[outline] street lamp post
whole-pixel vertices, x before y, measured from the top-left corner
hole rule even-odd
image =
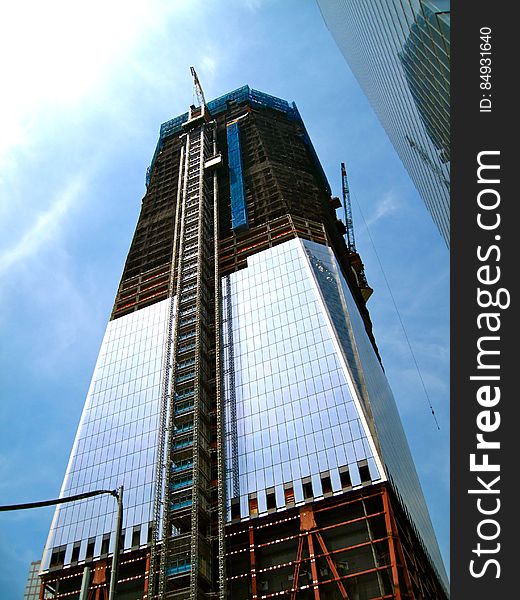
[[[123,486],[120,486],[118,490],[95,490],[72,496],[64,497],[57,499],[20,504],[0,506],[0,512],[7,511],[35,508],[71,502],[92,497],[103,494],[109,494],[113,496],[117,499],[118,503],[116,519],[115,539],[110,582],[109,593],[109,600],[115,600],[116,595],[117,579],[122,528],[123,512]],[[90,567],[85,567],[80,595],[80,599],[83,600],[88,593],[88,587],[90,576]]]
[[[109,600],[114,600],[116,594],[117,578],[119,563],[119,557],[121,537],[123,512],[123,486],[120,487],[117,493],[118,507],[117,511],[116,524],[115,540],[112,563],[109,593]]]
[[[85,566],[84,568],[81,587],[79,600],[87,600],[88,596],[88,589],[90,581],[91,570],[89,566]]]

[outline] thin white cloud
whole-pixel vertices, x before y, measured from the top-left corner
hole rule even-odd
[[[381,201],[377,204],[375,212],[367,221],[367,226],[370,227],[374,225],[377,222],[386,217],[390,214],[396,212],[400,206],[393,192],[389,190],[383,197]]]
[[[244,4],[247,9],[254,13],[261,9],[266,2],[264,1],[266,0],[244,0]]]
[[[82,176],[76,175],[68,182],[66,186],[54,199],[49,208],[38,216],[16,243],[0,252],[0,275],[4,274],[12,268],[35,254],[41,248],[43,244],[55,237],[65,216],[84,189],[85,184]]]
[[[201,70],[208,75],[213,78],[216,73],[217,66],[217,62],[213,56],[207,55],[202,58],[201,65]]]

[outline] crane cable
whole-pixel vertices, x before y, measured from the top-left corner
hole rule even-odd
[[[352,196],[360,213],[362,218],[381,271],[387,287],[394,307],[396,312],[406,341],[414,363],[432,415],[438,430],[441,430],[429,395],[417,361],[414,353],[402,319],[384,269],[369,229],[368,224],[361,209],[361,207],[354,194],[350,191],[350,196]]]

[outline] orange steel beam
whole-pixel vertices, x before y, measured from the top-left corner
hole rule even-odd
[[[394,533],[390,516],[390,506],[387,492],[383,491],[382,497],[385,514],[385,521],[387,532],[389,548],[392,576],[394,591],[396,600],[402,600],[402,596],[400,588],[398,572]]]
[[[88,595],[88,599],[92,598],[95,600],[101,600],[102,597],[104,600],[108,600],[108,592],[107,565],[106,561],[101,561],[94,570],[91,585],[93,586]]]
[[[315,600],[320,600],[320,594],[318,586],[318,577],[315,558],[314,555],[314,550],[312,537],[312,533],[309,531],[307,534],[307,540],[309,548],[310,561],[311,565],[311,570],[313,582],[314,596]]]
[[[301,565],[302,559],[304,538],[300,535],[298,542],[296,562],[293,578],[293,588],[291,592],[291,600],[296,600],[296,595],[297,593],[299,576]]]
[[[296,600],[301,590],[299,581],[304,562],[311,566],[313,596],[315,600],[319,600],[321,584],[337,584],[343,600],[348,600],[348,593],[343,582],[367,574],[387,570],[391,577],[395,600],[413,599],[413,591],[411,579],[412,573],[407,572],[409,561],[401,541],[400,525],[397,521],[398,515],[394,513],[391,503],[391,493],[384,488],[375,492],[360,495],[354,499],[340,503],[344,505],[359,502],[371,497],[381,497],[383,510],[363,517],[345,521],[341,523],[318,528],[315,519],[315,513],[327,512],[329,507],[302,507],[299,512],[300,530],[295,560],[280,566],[292,566],[294,570],[292,586],[284,592],[292,600]],[[385,537],[340,549],[328,550],[322,532],[355,521],[367,520],[378,515],[384,515],[386,532]],[[384,540],[388,540],[388,560],[386,565],[347,575],[339,575],[333,554],[357,547],[373,544]],[[249,525],[249,543],[252,597],[258,598],[257,580],[259,573],[256,568],[254,533],[255,526]],[[326,560],[332,576],[326,580],[320,581],[317,569],[317,561],[320,557]],[[295,540],[296,536],[288,536],[260,544],[258,548],[282,541]],[[282,521],[260,524],[261,528],[282,525]],[[309,551],[309,558],[303,558],[305,540],[307,540]],[[279,592],[273,595],[269,594],[261,597],[268,598],[278,596]],[[305,585],[304,589],[309,589],[311,585]],[[338,505],[330,508],[337,509]],[[276,565],[269,569],[276,569]]]
[[[338,523],[333,523],[335,524],[320,527],[318,531],[325,531],[346,525],[364,521],[367,519],[370,519],[374,517],[384,515],[384,510],[379,512],[370,514],[370,515],[359,517]],[[284,541],[288,541],[296,538],[301,534],[294,534],[296,535],[286,536],[286,537],[277,539],[274,543]],[[271,545],[274,541],[271,541],[256,545],[258,548],[267,546]],[[385,537],[373,541],[380,541],[387,538]],[[352,548],[356,546],[349,546],[347,547]]]
[[[400,562],[403,567],[403,572],[405,583],[407,588],[407,592],[410,596],[410,598],[413,598],[413,590],[410,578],[410,573],[399,536],[398,531],[397,524],[394,513],[389,502],[388,505],[390,522],[392,529],[393,535],[395,535],[396,541],[396,546],[397,552],[399,556]]]
[[[250,556],[251,578],[251,583],[252,599],[257,598],[257,591],[256,568],[255,552],[254,543],[254,529],[251,524],[249,527],[249,538]]]
[[[315,534],[324,554],[325,558],[334,577],[337,581],[337,584],[343,599],[349,600],[347,592],[341,580],[334,561],[329,553],[325,543],[322,536],[320,532],[315,532]]]
[[[320,600],[320,595],[318,585],[318,577],[312,535],[311,531],[316,528],[316,525],[313,512],[311,507],[306,507],[301,509],[300,510],[300,531],[306,532],[310,561],[311,571],[313,583],[314,595],[315,600]]]
[[[143,594],[143,600],[146,600],[148,597],[149,586],[151,574],[150,573],[150,554],[147,554],[146,559],[145,572],[145,576]]]
[[[83,566],[67,568],[44,575],[41,581],[39,600],[50,598],[49,594],[52,593],[52,598],[67,598],[79,595],[83,574]],[[91,580],[87,597],[90,599],[101,596],[108,599],[108,581],[107,574],[109,571],[106,560],[102,559],[94,562],[91,566]],[[138,573],[124,579],[118,579],[119,584],[130,581],[141,579],[145,580],[146,574],[140,568]],[[59,589],[61,584],[64,580],[73,580],[77,582],[77,587],[60,593]],[[145,563],[145,555],[143,552],[142,556],[122,560],[121,565],[127,565],[138,562]],[[50,586],[54,586],[53,590]]]
[[[348,575],[340,576],[341,581],[352,580],[364,575],[386,570],[389,567],[378,567],[376,568],[368,569],[361,571]],[[280,592],[275,592],[261,596],[262,599],[276,598],[280,598]],[[380,600],[384,598],[390,598],[393,600],[395,600],[395,596],[393,593],[388,595],[380,596],[376,596],[374,600]],[[325,585],[323,584],[337,583],[337,579],[332,579],[323,580],[319,583]],[[311,586],[302,586],[301,590],[302,589],[307,588]]]
[[[101,588],[97,588],[95,591],[95,595],[94,600],[108,600],[108,593],[107,589],[105,587]],[[93,597],[89,595],[89,598]]]
[[[348,596],[345,588],[342,582],[341,582],[339,574],[322,537],[317,527],[312,507],[309,507],[300,511],[301,529],[308,531],[307,537],[309,545],[309,549],[311,554],[311,569],[313,576],[313,582],[315,585],[315,597],[319,598],[319,591],[317,587],[318,579],[317,575],[313,544],[312,535],[316,535],[318,542],[321,547],[324,556],[334,576],[338,580],[337,582],[342,598],[348,600]],[[312,570],[314,566],[314,572]],[[318,595],[316,596],[317,591]]]

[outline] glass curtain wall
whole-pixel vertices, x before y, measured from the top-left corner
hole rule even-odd
[[[387,133],[447,245],[449,246],[450,224],[450,162],[449,144],[450,132],[449,90],[450,32],[450,0],[317,0],[325,22]]]
[[[447,578],[420,485],[391,390],[366,331],[354,299],[330,247],[306,240],[294,239],[249,257],[248,267],[230,275],[229,282],[223,281],[223,314],[227,316],[222,331],[226,409],[227,506],[228,520],[264,514],[309,500],[323,498],[348,489],[390,479],[410,512],[425,546],[445,582]]]
[[[109,322],[101,347],[60,495],[74,495],[96,489],[114,490],[124,485],[124,550],[148,543],[149,524],[152,519],[154,480],[164,347],[169,300],[166,300]],[[56,509],[42,562],[43,569],[107,554],[113,550],[116,506],[115,498],[105,495],[72,503],[60,505]]]

